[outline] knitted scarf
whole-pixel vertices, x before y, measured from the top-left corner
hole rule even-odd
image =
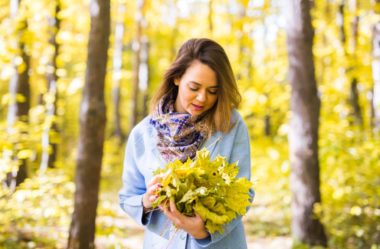
[[[157,143],[157,148],[164,159],[168,162],[178,159],[185,162],[189,156],[192,160],[195,156],[197,151],[207,137],[207,128],[204,121],[200,118],[194,117],[187,113],[177,113],[174,108],[175,99],[170,96],[164,96],[159,103],[155,112],[151,114],[150,124],[154,126],[157,131],[158,136]]]

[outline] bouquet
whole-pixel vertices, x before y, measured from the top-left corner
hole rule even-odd
[[[166,166],[155,171],[154,175],[164,173],[165,176],[161,181],[162,188],[157,192],[158,197],[153,204],[153,208],[161,204],[167,205],[167,200],[172,200],[176,203],[176,208],[182,213],[188,216],[194,216],[196,212],[202,219],[205,223],[206,229],[211,233],[218,232],[223,233],[223,225],[231,221],[239,215],[244,215],[250,203],[249,190],[252,184],[247,178],[236,178],[239,170],[237,163],[229,164],[223,156],[217,156],[214,160],[210,160],[210,152],[206,149],[202,149],[196,153],[196,157],[194,161],[190,159],[183,163],[179,159],[168,163]]]

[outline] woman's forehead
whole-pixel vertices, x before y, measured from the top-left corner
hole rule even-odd
[[[209,87],[214,87],[218,85],[216,72],[212,69],[206,64],[204,64],[196,60],[196,61],[192,62],[190,66],[187,69],[185,73],[182,77],[183,78],[187,81],[189,82],[193,82],[202,85],[206,85]]]

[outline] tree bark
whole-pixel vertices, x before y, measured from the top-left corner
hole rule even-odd
[[[338,15],[337,22],[340,32],[340,36],[341,44],[342,42],[344,49],[345,47],[346,37],[345,26],[344,28],[345,18],[344,10],[345,8],[345,0],[341,0],[338,7]]]
[[[311,23],[310,8],[310,4],[309,0],[288,0],[285,6],[287,6],[287,41],[289,64],[289,79],[291,86],[291,116],[290,123],[289,140],[291,167],[292,215],[292,236],[297,241],[311,245],[327,245],[327,240],[323,226],[313,213],[313,209],[314,205],[321,202],[320,189],[319,163],[318,158],[318,136],[320,105],[320,101],[317,92],[317,88],[312,50],[314,32]]]
[[[149,100],[149,79],[150,75],[149,68],[150,70],[149,63],[149,43],[148,39],[145,35],[141,42],[140,60],[139,73],[140,84],[140,89],[143,95],[143,101],[142,116],[141,118],[145,117],[149,112],[149,108],[148,104]]]
[[[373,122],[375,134],[380,132],[380,22],[378,22],[374,25],[373,32],[372,51],[373,59],[372,63],[373,85],[374,83],[373,90],[372,101],[374,117],[373,118]]]
[[[267,113],[264,117],[264,134],[266,137],[270,137],[271,135],[271,116],[268,114]]]
[[[58,147],[56,142],[50,138],[58,135],[58,128],[56,120],[57,113],[56,109],[57,105],[58,96],[57,79],[58,81],[57,70],[57,59],[59,52],[59,45],[56,39],[58,33],[60,29],[60,20],[58,16],[61,9],[61,0],[56,0],[55,12],[54,17],[51,17],[50,20],[51,37],[49,41],[50,46],[54,47],[54,52],[50,63],[47,75],[48,87],[47,97],[45,102],[47,114],[47,118],[49,123],[44,130],[42,136],[42,144],[43,152],[40,167],[41,173],[48,168],[53,168],[56,160]]]
[[[177,6],[177,0],[172,0],[171,4],[171,8],[174,13],[174,22],[172,27],[173,27],[170,38],[169,47],[170,45],[170,55],[169,57],[170,61],[174,61],[176,56],[177,51],[176,44],[176,38],[178,37],[180,28],[180,23],[177,16],[178,16],[179,10]]]
[[[149,42],[147,37],[145,36],[142,40],[141,46],[142,45],[140,53],[140,65],[139,69],[140,89],[143,94],[143,103],[142,114],[142,118],[149,114],[149,108],[148,104],[149,100],[149,81],[150,77],[149,56]]]
[[[213,21],[213,0],[209,0],[208,3],[208,25],[209,31],[211,35],[212,36],[214,28]]]
[[[134,127],[138,123],[139,119],[139,95],[140,81],[139,76],[141,60],[141,54],[140,56],[141,50],[142,28],[144,19],[143,15],[143,11],[145,3],[145,0],[138,0],[137,4],[138,8],[136,18],[137,27],[135,40],[132,48],[134,53],[133,68],[133,75],[132,98],[132,114],[130,128]]]
[[[345,71],[353,70],[355,73],[353,77],[351,78],[350,87],[350,96],[349,100],[351,105],[352,111],[353,123],[362,127],[363,123],[362,110],[361,110],[358,86],[358,80],[356,70],[356,65],[351,65],[351,68],[350,68]],[[357,61],[357,48],[359,24],[359,16],[356,14],[353,20],[352,25],[352,43],[353,47],[352,58],[350,61]],[[354,10],[357,14],[358,3],[359,2],[355,2],[354,6],[355,10]]]
[[[20,35],[18,35],[19,49],[22,60],[22,64],[20,65],[15,64],[15,73],[11,79],[9,86],[10,101],[7,116],[7,132],[11,135],[17,132],[27,133],[24,131],[17,131],[14,126],[19,122],[28,123],[28,115],[30,107],[30,87],[29,80],[30,58],[26,51],[26,46]],[[18,169],[8,174],[7,175],[6,184],[10,189],[12,191],[27,178],[27,164],[25,159],[18,160],[16,156],[14,159],[19,161],[19,165]],[[20,0],[11,0],[11,18],[16,19],[16,16],[19,10]],[[27,30],[27,20],[21,20],[22,24],[20,30],[17,31],[21,33]],[[14,144],[14,153],[17,154],[16,144]]]
[[[107,60],[107,51],[109,44],[110,20],[110,0],[92,0],[90,4],[91,22],[91,27],[89,36],[86,75],[80,112],[80,131],[78,145],[78,153],[75,182],[76,186],[74,205],[74,210],[69,231],[68,248],[72,249],[77,248],[94,248],[95,226],[96,212],[98,201],[99,184],[103,151],[104,134],[106,119],[106,110],[104,99],[104,88]]]
[[[244,79],[250,81],[251,79],[250,71],[252,67],[251,62],[251,57],[252,51],[251,46],[246,43],[251,40],[246,36],[249,36],[249,32],[248,32],[244,29],[244,25],[247,14],[248,2],[244,2],[246,3],[241,3],[238,10],[238,19],[239,17],[237,28],[238,32],[238,36],[237,36],[239,47],[239,55],[238,57],[240,66],[236,76],[237,80]]]
[[[352,114],[354,121],[355,124],[361,126],[363,123],[361,108],[359,104],[359,95],[357,78],[355,77],[353,77],[350,84],[350,103],[353,110],[352,109]]]
[[[123,141],[125,137],[121,127],[121,118],[120,109],[121,97],[120,99],[121,94],[121,90],[120,86],[122,77],[123,55],[123,38],[125,30],[124,22],[121,18],[117,21],[115,29],[115,43],[114,48],[113,67],[114,69],[112,85],[112,91],[113,113],[113,120],[114,128],[113,135],[119,138],[120,141]],[[125,3],[119,3],[118,12],[118,16],[124,17],[125,13]]]

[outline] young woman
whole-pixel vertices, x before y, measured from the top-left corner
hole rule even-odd
[[[212,158],[218,155],[225,156],[230,163],[238,161],[239,171],[238,177],[245,177],[250,180],[250,149],[249,138],[246,126],[236,109],[239,105],[241,99],[228,58],[223,48],[217,43],[209,39],[190,39],[182,45],[175,60],[165,74],[163,82],[152,100],[152,113],[132,129],[126,147],[123,176],[123,186],[119,193],[120,207],[138,223],[145,227],[144,248],[149,249],[157,248],[190,249],[204,248],[231,249],[247,248],[243,224],[240,216],[224,226],[224,233],[209,233],[205,228],[204,222],[199,216],[189,217],[180,213],[172,201],[168,207],[161,206],[158,210],[152,210],[152,204],[157,197],[154,192],[161,187],[159,181],[162,175],[153,176],[152,171],[176,159],[184,161],[189,157],[194,158],[197,150],[205,147],[209,149]],[[252,189],[249,193],[253,199],[254,193]]]

